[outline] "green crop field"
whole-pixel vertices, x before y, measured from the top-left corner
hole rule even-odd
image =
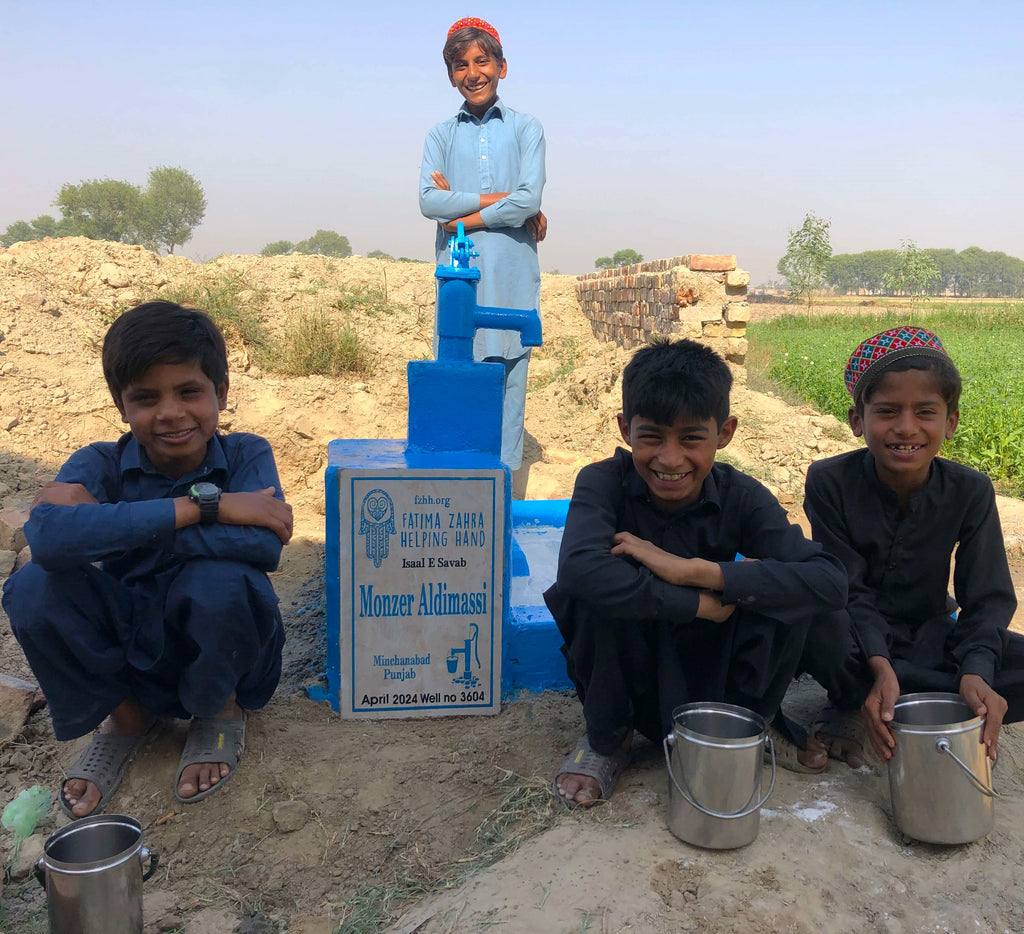
[[[1003,493],[1024,498],[1024,303],[981,304],[931,303],[910,313],[907,308],[881,311],[878,315],[793,315],[750,324],[748,330],[749,348],[747,364],[752,386],[771,382],[790,390],[822,412],[829,412],[845,422],[850,400],[843,383],[843,371],[851,352],[863,339],[890,327],[910,323],[936,331],[964,378],[960,423],[953,440],[944,446],[943,455],[987,473]]]

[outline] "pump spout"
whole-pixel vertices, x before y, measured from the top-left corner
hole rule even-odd
[[[519,332],[521,342],[524,347],[538,347],[542,345],[542,326],[537,309],[527,310],[511,309],[476,306],[473,317],[473,328],[481,329],[515,330]]]

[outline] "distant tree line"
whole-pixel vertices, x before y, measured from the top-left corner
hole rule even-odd
[[[297,243],[286,240],[275,241],[267,244],[261,251],[261,255],[266,256],[284,255],[294,253],[340,257],[349,257],[352,253],[350,243],[347,237],[332,230],[318,229],[314,235]]]
[[[986,251],[974,246],[959,252],[952,249],[916,249],[918,263],[926,262],[935,268],[934,275],[929,271],[927,285],[921,290],[922,294],[967,297],[1024,298],[1024,260],[999,252]],[[913,278],[906,277],[907,251],[901,250],[875,250],[852,254],[834,254],[829,261],[824,284],[841,294],[873,294],[892,295],[911,294]]]
[[[53,203],[61,212],[60,220],[46,213],[30,221],[20,220],[9,225],[0,237],[0,246],[7,247],[16,242],[51,237],[82,236],[92,239],[143,245],[154,250],[165,249],[168,253],[187,242],[204,217],[207,204],[202,186],[190,173],[180,168],[164,166],[151,170],[145,189],[127,182],[110,179],[98,179],[63,185]]]
[[[280,240],[266,244],[259,253],[263,256],[272,256],[298,254],[331,256],[344,258],[352,255],[352,251],[348,238],[333,231],[320,229],[308,239],[294,243],[288,240]],[[381,249],[375,249],[366,254],[367,258],[404,263],[413,263],[424,262],[422,260],[401,256],[397,258]]]
[[[595,260],[595,269],[601,270],[618,268],[624,266],[639,263],[643,261],[643,255],[631,248],[627,248],[616,251],[611,257],[600,257]]]

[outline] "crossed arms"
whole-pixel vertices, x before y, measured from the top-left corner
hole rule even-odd
[[[540,242],[546,236],[547,220],[539,208],[544,180],[545,142],[539,122],[526,117],[518,126],[515,144],[519,152],[519,173],[514,190],[497,192],[453,191],[444,170],[451,152],[457,144],[449,125],[443,124],[430,130],[425,141],[420,184],[420,209],[425,216],[438,222],[447,232],[454,233],[460,221],[466,230],[485,228],[526,227],[535,241]]]
[[[221,497],[217,523],[199,525],[199,508],[186,495],[128,502],[116,500],[108,491],[103,479],[109,465],[89,447],[75,453],[59,474],[60,480],[47,484],[36,497],[25,531],[36,563],[50,571],[121,556],[135,549],[154,549],[181,559],[208,558],[242,561],[264,571],[276,570],[282,546],[290,539],[293,527],[291,507],[283,501],[270,447],[264,442],[243,463],[236,465]]]

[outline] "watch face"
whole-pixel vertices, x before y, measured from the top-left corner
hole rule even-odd
[[[193,489],[196,495],[205,496],[215,495],[221,492],[219,488],[215,484],[208,482],[198,482],[193,485]]]

